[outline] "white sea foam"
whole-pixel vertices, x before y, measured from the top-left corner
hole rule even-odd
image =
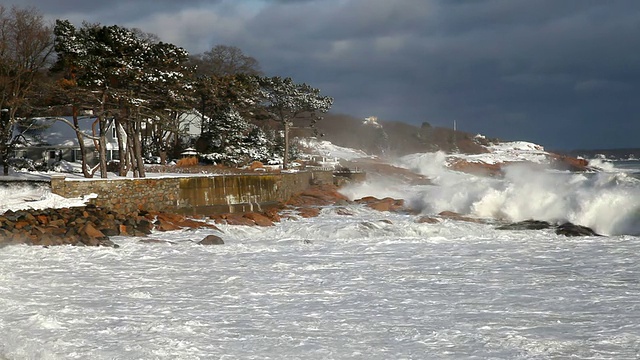
[[[435,185],[409,188],[396,183],[394,193],[406,199],[411,206],[431,215],[443,211],[451,211],[479,217],[517,221],[532,219],[559,222],[568,221],[585,226],[591,227],[598,232],[611,235],[622,234],[640,234],[640,181],[621,172],[606,172],[581,174],[545,171],[538,166],[512,165],[505,167],[505,178],[494,178],[482,177],[451,171],[444,166],[445,156],[439,152],[432,154],[416,154],[402,158],[399,164],[431,178]],[[353,197],[361,195],[383,195],[390,187],[388,183],[371,181],[360,188],[346,190],[346,194]]]
[[[328,207],[315,219],[286,220],[271,228],[222,226],[223,234],[210,229],[151,234],[155,238],[174,241],[175,245],[159,246],[140,243],[136,238],[113,237],[120,249],[99,248],[10,246],[0,250],[0,271],[6,291],[0,292],[0,359],[133,359],[298,358],[312,359],[345,358],[387,359],[392,358],[599,358],[608,359],[633,358],[640,347],[640,319],[634,310],[640,303],[639,271],[640,245],[636,237],[608,237],[566,238],[549,231],[522,232],[498,230],[489,225],[444,220],[437,224],[418,224],[412,215],[384,213],[353,205],[345,207],[352,215],[346,216]],[[192,242],[214,232],[223,237],[226,245],[205,247]]]

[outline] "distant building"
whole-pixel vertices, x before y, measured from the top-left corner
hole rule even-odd
[[[380,128],[383,126],[378,123],[378,118],[375,116],[369,116],[368,118],[367,116],[363,122],[364,125],[374,126],[372,127]]]

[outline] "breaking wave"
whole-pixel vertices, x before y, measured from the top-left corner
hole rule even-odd
[[[452,211],[467,215],[511,221],[534,219],[560,223],[567,221],[592,228],[597,232],[608,235],[640,235],[640,181],[624,172],[616,172],[613,168],[597,173],[574,173],[551,171],[525,165],[513,165],[505,167],[505,176],[501,178],[482,177],[448,170],[445,166],[446,157],[444,153],[412,154],[400,159],[397,164],[429,177],[435,185],[409,187],[396,184],[383,183],[378,180],[369,181],[360,189],[350,189],[349,193],[356,196],[393,194],[402,196],[411,207],[427,214],[436,214],[442,211]]]

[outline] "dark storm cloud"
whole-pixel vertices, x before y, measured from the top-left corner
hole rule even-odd
[[[533,141],[552,148],[640,146],[640,100],[640,2],[633,0],[600,1],[596,0],[567,1],[547,0],[327,0],[113,1],[96,4],[86,1],[39,1],[29,0],[46,13],[108,24],[114,23],[143,29],[196,53],[210,49],[215,44],[234,45],[258,59],[266,74],[291,76],[298,81],[310,83],[335,98],[334,111],[361,117],[375,115],[383,119],[448,126],[456,119],[459,129],[495,137]]]

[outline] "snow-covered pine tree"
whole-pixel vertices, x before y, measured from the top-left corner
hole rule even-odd
[[[320,90],[312,87],[304,83],[300,84],[295,84],[291,78],[283,78],[277,77],[259,77],[258,82],[260,86],[262,104],[267,118],[279,123],[283,132],[284,145],[283,160],[283,169],[287,169],[290,156],[290,150],[289,131],[292,125],[292,120],[301,118],[305,118],[309,119],[309,126],[314,127],[316,122],[322,118],[322,114],[327,112],[331,107],[334,100],[330,97],[320,95]]]

